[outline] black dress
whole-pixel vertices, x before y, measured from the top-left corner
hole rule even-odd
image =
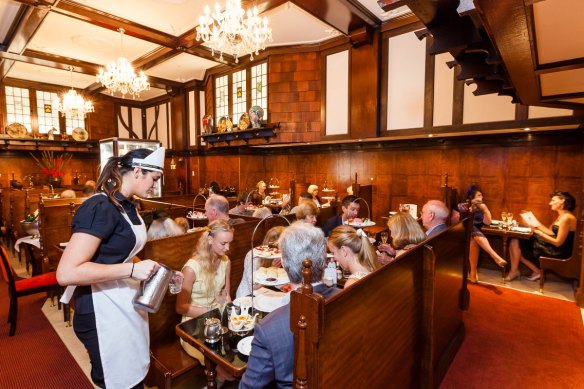
[[[570,257],[572,253],[573,243],[575,232],[571,231],[562,245],[557,247],[543,240],[540,236],[536,235],[532,236],[529,240],[520,240],[521,253],[523,257],[533,262],[539,266],[539,257],[543,256],[562,259],[562,258],[566,259]],[[551,229],[554,234],[553,236],[556,237],[559,230],[559,226],[554,224]]]
[[[483,222],[484,218],[484,211],[480,207],[476,207],[474,211],[473,229],[471,235],[473,237],[485,237],[481,230],[481,229],[484,224]],[[458,212],[462,215],[465,215],[469,213],[469,206],[467,202],[457,204],[454,210]]]

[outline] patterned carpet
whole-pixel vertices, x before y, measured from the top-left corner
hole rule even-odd
[[[15,336],[9,338],[8,309],[9,300],[7,286],[4,281],[0,279],[0,387],[4,389],[27,389],[31,388],[54,389],[70,388],[83,389],[93,389],[92,385],[53,329],[41,310],[46,298],[44,294],[40,294],[19,298],[19,303],[17,327]]]

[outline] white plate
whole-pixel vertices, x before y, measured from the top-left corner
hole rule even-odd
[[[254,278],[253,279],[255,283],[257,283],[268,286],[273,286],[285,284],[290,282],[288,275],[284,273],[285,274],[281,275],[274,280],[268,280],[265,278],[270,278],[257,271],[253,274]]]
[[[187,216],[188,219],[193,220],[207,220],[207,217],[199,217]]]
[[[491,223],[489,224],[494,225],[498,225],[503,223],[502,221],[498,220],[491,220]]]
[[[266,290],[263,294],[259,294],[254,298],[253,302],[254,308],[262,312],[268,313],[286,304],[281,300],[285,294],[284,292],[278,292],[270,290]]]
[[[370,220],[369,220],[362,223],[347,223],[349,226],[361,228],[359,227],[368,227],[376,225],[376,223]]]
[[[259,250],[259,247],[266,247],[264,246],[259,246],[255,248],[254,247],[253,252],[254,256],[263,258],[276,259],[281,258],[281,252],[277,253],[274,253],[270,251]],[[275,249],[269,249],[272,250],[277,250]]]
[[[242,339],[238,342],[237,347],[238,352],[239,352],[244,355],[249,356],[251,352],[253,337],[254,336],[249,336],[247,337]]]

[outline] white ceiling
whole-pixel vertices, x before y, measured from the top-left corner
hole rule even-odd
[[[25,49],[46,53],[54,56],[77,60],[100,66],[104,66],[123,55],[133,62],[158,49],[160,45],[125,34],[123,36],[119,33],[51,9],[27,44]],[[212,6],[211,1],[190,0],[78,0],[70,2],[88,7],[166,34],[168,38],[173,39],[193,29],[198,23],[198,16],[203,15],[206,3]],[[265,12],[262,16],[267,16],[273,31],[273,40],[266,45],[269,47],[319,43],[338,35],[339,31],[311,15],[291,2],[287,2],[278,7]],[[194,80],[202,80],[207,69],[220,65],[219,61],[213,61],[187,53],[181,53],[145,70],[146,75],[165,80],[182,83]],[[71,77],[68,71],[55,69],[50,67],[16,61],[9,71],[6,77],[66,86],[71,86]],[[0,42],[5,40],[8,30],[21,4],[11,0],[0,0]],[[87,89],[95,83],[95,76],[75,73],[73,77],[73,87]],[[149,92],[142,93],[138,99],[143,101],[164,94],[164,89],[154,89]],[[377,5],[378,13],[383,13]]]

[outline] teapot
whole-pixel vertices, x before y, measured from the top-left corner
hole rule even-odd
[[[213,317],[211,318],[205,318],[205,324],[204,331],[205,341],[208,343],[213,344],[221,340],[222,328],[221,321],[217,318]]]

